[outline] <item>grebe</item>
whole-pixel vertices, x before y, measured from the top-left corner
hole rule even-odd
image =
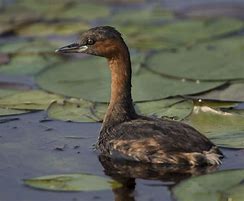
[[[219,165],[223,156],[220,150],[208,139],[194,128],[186,124],[170,120],[142,116],[137,114],[134,108],[131,93],[131,63],[129,50],[121,35],[115,28],[108,26],[101,26],[90,29],[82,34],[80,41],[61,48],[55,51],[62,53],[84,53],[103,57],[107,58],[109,67],[111,71],[111,97],[108,109],[104,119],[96,147],[100,150],[102,154],[113,158],[117,158],[146,163],[156,163],[164,165],[185,165],[192,166]]]

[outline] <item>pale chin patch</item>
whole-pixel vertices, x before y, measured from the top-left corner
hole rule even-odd
[[[83,52],[88,49],[88,46],[84,45],[85,46],[80,46],[78,50],[78,52]]]

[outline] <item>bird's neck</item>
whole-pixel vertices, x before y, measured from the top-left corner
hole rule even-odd
[[[119,123],[133,119],[137,116],[134,108],[131,93],[131,66],[130,55],[127,46],[124,44],[118,52],[118,54],[114,55],[108,59],[109,66],[111,73],[111,97],[110,102],[104,121],[104,125],[108,124],[109,125]]]

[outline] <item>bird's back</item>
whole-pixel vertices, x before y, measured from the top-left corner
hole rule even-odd
[[[192,165],[194,166],[210,164],[219,164],[220,160],[219,159],[222,155],[216,146],[209,140],[199,132],[197,130],[186,124],[170,120],[164,120],[146,117],[139,117],[139,118],[129,121],[121,123],[111,127],[105,126],[101,131],[98,143],[98,147],[103,154],[125,159],[149,163],[156,163],[180,165]]]

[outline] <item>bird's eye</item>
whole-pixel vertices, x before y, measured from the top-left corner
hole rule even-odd
[[[87,41],[87,42],[88,45],[92,45],[96,42],[92,39],[90,37]]]

